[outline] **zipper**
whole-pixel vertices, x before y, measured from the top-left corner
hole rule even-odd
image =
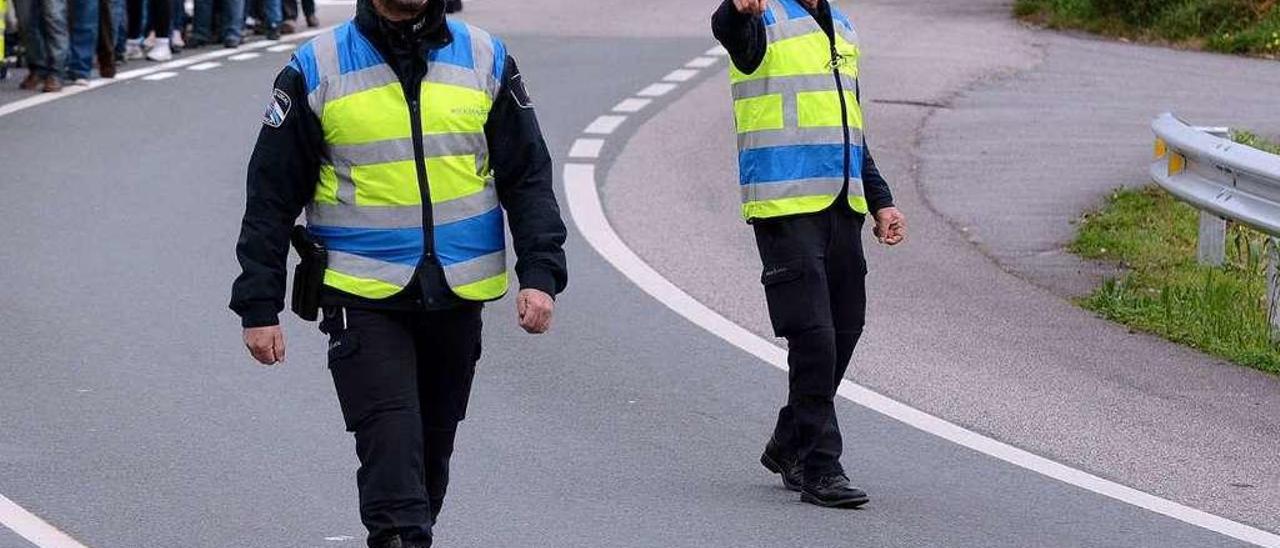
[[[834,20],[832,20],[832,33],[829,37],[831,56],[831,66],[837,89],[841,110],[844,147],[843,146],[844,168],[844,191],[847,192],[851,177],[850,168],[850,147],[851,143],[850,130],[848,122],[848,109],[839,68],[844,59],[837,50],[834,35]]]
[[[401,82],[408,102],[412,142],[414,151],[415,165],[422,207],[423,256],[415,270],[414,276],[419,279],[421,298],[430,304],[434,304],[434,299],[429,296],[429,288],[420,275],[425,265],[434,260],[433,212],[431,206],[431,194],[425,166],[425,154],[422,133],[421,106],[420,102],[421,81],[426,77],[426,66],[420,77],[410,82]]]

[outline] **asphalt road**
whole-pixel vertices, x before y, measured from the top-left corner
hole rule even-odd
[[[309,325],[288,319],[289,364],[272,370],[253,367],[240,345],[238,323],[224,305],[236,267],[232,250],[243,203],[243,172],[273,75],[287,60],[286,52],[263,55],[158,81],[131,80],[0,117],[0,167],[1,280],[0,492],[90,547],[178,546],[358,546],[363,533],[356,514],[352,441],[344,431],[324,361],[322,337]],[[785,389],[785,375],[675,315],[625,279],[573,233],[569,243],[571,286],[560,302],[554,334],[535,338],[519,333],[510,299],[488,307],[485,352],[455,462],[454,482],[438,533],[439,546],[585,547],[716,546],[1233,546],[1232,539],[1017,468],[842,401],[838,408],[846,432],[847,466],[874,502],[858,512],[824,510],[801,504],[755,463]],[[512,6],[493,0],[469,2],[467,18],[505,37],[520,60],[558,162],[584,127],[617,103],[711,46],[704,27],[711,7],[670,0],[651,2],[536,0]],[[612,164],[625,149],[611,141],[600,164]],[[0,528],[0,547],[28,545]]]

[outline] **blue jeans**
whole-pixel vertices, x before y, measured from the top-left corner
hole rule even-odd
[[[218,38],[222,41],[233,41],[238,42],[242,40],[245,0],[196,0],[193,18],[193,32],[196,38],[206,41],[213,41]],[[214,24],[215,8],[219,17],[220,26]],[[213,31],[217,28],[221,28],[221,36],[216,38]]]
[[[94,55],[96,50],[99,21],[99,0],[68,0],[68,13],[70,21],[70,27],[69,46],[66,63],[67,79],[88,78],[92,72]]]
[[[280,27],[283,18],[282,9],[282,0],[261,0],[266,26],[270,29],[276,29]]]
[[[68,46],[68,36],[65,0],[18,0],[17,7],[20,21],[22,21],[24,40],[27,50],[27,60],[33,74],[39,77],[62,77],[64,72]]]

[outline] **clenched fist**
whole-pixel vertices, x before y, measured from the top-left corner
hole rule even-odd
[[[285,357],[285,344],[282,330],[279,325],[262,327],[244,328],[243,337],[245,345],[254,359],[264,365],[271,365],[283,362]]]
[[[544,292],[536,289],[527,288],[520,291],[517,298],[517,313],[520,327],[530,334],[541,334],[549,330],[551,325],[554,307],[554,301],[551,296]]]
[[[758,16],[763,15],[767,8],[767,0],[734,0],[734,4],[736,8],[740,13],[749,15]]]
[[[874,216],[875,224],[873,232],[880,243],[892,246],[902,242],[906,236],[906,225],[905,216],[895,207],[885,207],[875,212]]]

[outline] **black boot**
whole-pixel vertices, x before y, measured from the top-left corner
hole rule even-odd
[[[801,493],[801,501],[825,507],[852,508],[857,508],[868,502],[869,498],[865,492],[851,485],[849,479],[843,474],[834,474],[821,477],[804,484]]]
[[[802,479],[802,468],[794,456],[787,456],[772,438],[768,443],[760,459],[762,465],[771,472],[781,476],[784,488],[794,491],[801,491]]]

